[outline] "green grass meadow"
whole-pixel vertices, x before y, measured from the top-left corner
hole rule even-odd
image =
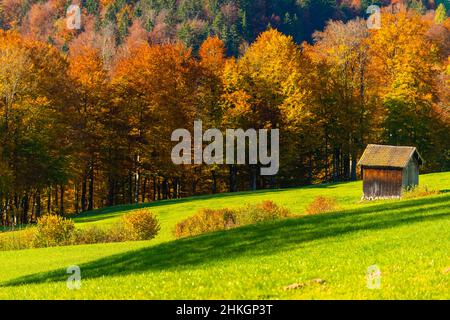
[[[59,247],[0,252],[0,299],[450,299],[450,173],[439,173],[420,176],[420,184],[441,190],[442,194],[413,199],[361,202],[362,182],[319,185],[293,189],[227,194],[163,201],[146,204],[160,218],[161,230],[156,239],[146,241]],[[271,200],[290,209],[297,216],[285,220],[248,226],[176,240],[172,233],[175,224],[202,208],[236,207],[264,200]],[[93,225],[106,226],[138,206],[118,206],[84,214],[75,218],[78,227]],[[338,212],[309,216],[304,215],[305,207],[318,195],[335,197],[341,207]],[[66,267],[76,265],[81,268],[81,289],[68,290]],[[381,288],[367,289],[366,268],[376,264],[381,269]],[[291,290],[284,289],[291,284],[298,284],[298,288]]]

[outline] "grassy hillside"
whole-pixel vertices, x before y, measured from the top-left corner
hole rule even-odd
[[[0,252],[0,299],[81,298],[208,299],[299,299],[358,298],[450,299],[450,182],[450,172],[421,176],[421,183],[442,190],[442,194],[419,199],[361,202],[361,182],[324,185],[295,189],[220,195],[160,202],[147,205],[159,216],[162,226],[161,234],[152,241],[75,246]],[[270,199],[289,208],[300,216],[286,220],[256,225],[174,241],[172,232],[174,225],[200,208],[234,207],[263,200]],[[79,226],[94,224],[105,226],[125,212],[136,207],[122,206],[88,213],[75,219]],[[316,195],[336,196],[342,210],[336,213],[313,216],[303,216],[304,209]],[[81,266],[82,286],[80,290],[68,290],[66,284],[66,268],[72,265]],[[377,264],[381,270],[381,290],[367,290],[365,277],[368,266]],[[301,286],[293,291],[283,289],[294,282]],[[322,283],[311,281],[320,278]]]

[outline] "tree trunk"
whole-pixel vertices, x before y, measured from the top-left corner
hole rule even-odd
[[[128,203],[133,203],[133,175],[131,171],[130,170],[128,177],[128,189],[129,187],[128,194]]]
[[[139,201],[141,178],[139,166],[140,166],[140,156],[138,155],[136,155],[135,160],[135,168],[136,166],[134,177],[135,186],[134,203],[138,203]]]
[[[88,207],[88,211],[89,211],[93,210],[94,206],[94,171],[93,164],[92,161],[89,170],[89,188]]]
[[[51,210],[52,208],[51,204],[52,204],[51,200],[52,196],[52,190],[50,186],[47,191],[47,214],[51,214]]]
[[[36,219],[40,217],[41,213],[41,197],[40,193],[41,193],[39,189],[38,189],[36,193]]]
[[[161,188],[162,190],[161,183],[161,179],[158,177],[157,191],[158,195],[158,200],[162,200],[162,193],[160,192],[162,192]]]
[[[5,210],[6,212],[6,225],[8,226],[12,225],[11,212],[11,197],[9,193],[8,194],[6,200]]]
[[[108,206],[113,206],[115,202],[114,200],[115,198],[115,179],[110,176],[108,180]]]
[[[78,214],[79,212],[79,196],[78,183],[75,183],[74,186],[74,199],[75,213]]]
[[[29,201],[29,197],[28,193],[25,193],[25,194],[22,201],[22,223],[26,224],[30,221],[28,221]]]
[[[254,191],[256,190],[257,174],[257,167],[254,165],[250,165],[250,190]]]
[[[211,171],[212,177],[212,192],[213,194],[217,193],[217,180],[216,171],[214,170]]]
[[[36,194],[31,194],[31,205],[30,220],[31,222],[35,221],[35,210],[36,198]],[[1,205],[2,205],[0,201],[0,218],[1,216]]]
[[[172,195],[173,199],[177,199],[178,197],[178,178],[174,178],[173,181],[173,188]]]
[[[3,226],[4,226],[3,215],[3,195],[0,190],[0,225]]]
[[[147,193],[148,177],[145,177],[143,183],[141,197],[141,202],[145,204]]]
[[[340,151],[338,147],[335,147],[333,151],[333,182],[338,182],[339,180],[339,174],[340,168],[339,164],[340,160]]]
[[[353,181],[355,181],[357,178],[357,174],[356,170],[357,164],[356,156],[354,155],[353,155],[351,161],[351,175],[350,179]]]
[[[64,205],[64,194],[65,190],[64,185],[61,185],[60,188],[61,193],[60,196],[60,215],[63,216],[65,212],[63,211],[65,210]]]
[[[54,192],[54,202],[55,210],[59,210],[59,202],[58,191],[58,187],[59,186],[55,185]]]
[[[346,180],[350,180],[350,155],[347,153],[345,153],[344,158],[344,169],[343,167],[344,173],[344,179]]]
[[[156,176],[153,176],[153,201],[156,201],[157,199],[157,181]]]
[[[168,189],[168,182],[166,178],[163,178],[163,187],[162,185],[163,193],[163,198],[164,200],[168,199],[169,190]]]
[[[313,176],[313,167],[312,152],[309,152],[309,158],[308,175],[308,184],[312,184]]]
[[[84,174],[83,177],[82,185],[81,202],[81,206],[82,212],[85,212],[87,207],[87,196],[86,198],[87,190],[87,174]]]
[[[196,195],[197,181],[198,181],[194,176],[192,183],[192,194],[195,195]]]
[[[327,182],[328,182],[329,169],[328,156],[328,139],[326,131],[325,134],[325,177],[324,181]]]
[[[236,180],[236,174],[237,169],[235,165],[229,165],[229,191],[231,192],[235,192],[237,191]]]

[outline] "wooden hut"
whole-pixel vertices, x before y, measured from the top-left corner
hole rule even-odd
[[[387,198],[396,198],[401,197],[402,190],[407,189],[419,184],[419,168],[422,164],[423,160],[415,147],[397,146],[379,145],[369,144],[363,154],[358,164],[361,168],[363,180],[363,190],[365,199]]]

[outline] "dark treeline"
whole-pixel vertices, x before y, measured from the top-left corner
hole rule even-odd
[[[0,216],[2,225],[33,222],[39,215],[47,213],[70,214],[112,205],[138,203],[202,194],[306,185],[311,183],[355,180],[357,176],[356,163],[368,142],[417,146],[426,161],[424,172],[450,170],[449,147],[450,136],[448,111],[449,89],[450,19],[438,11],[421,15],[417,11],[400,8],[397,13],[383,12],[381,29],[368,30],[365,21],[359,19],[329,22],[323,32],[314,32],[312,44],[297,44],[294,38],[274,29],[265,30],[238,58],[230,57],[225,43],[218,37],[208,37],[195,52],[182,43],[150,44],[145,30],[137,29],[127,36],[120,48],[116,48],[112,57],[99,37],[81,37],[74,40],[66,53],[55,45],[25,36],[14,30],[0,32]],[[177,128],[193,129],[193,122],[201,118],[204,128],[280,129],[280,172],[275,176],[260,176],[259,165],[174,165],[170,159],[172,147],[171,134]]]

